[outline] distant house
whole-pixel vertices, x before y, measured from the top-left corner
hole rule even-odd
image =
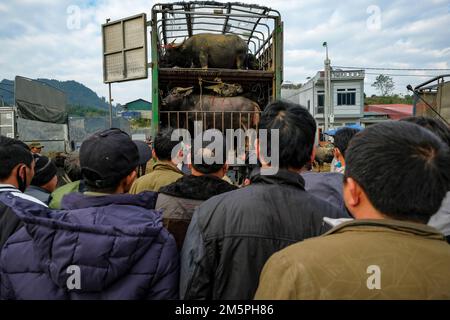
[[[380,105],[368,105],[364,107],[366,112],[376,113],[380,114],[387,115],[388,119],[393,120],[397,120],[408,117],[413,116],[413,105],[405,104],[384,104]]]
[[[364,70],[353,70],[349,71],[343,70],[331,70],[331,110],[328,110],[334,121],[330,122],[330,127],[336,128],[347,125],[355,124],[360,124],[364,114],[364,82],[365,74]],[[315,76],[299,88],[290,88],[282,89],[282,98],[306,107],[316,120],[320,131],[324,129],[324,107],[325,103],[324,72],[320,70]]]
[[[126,103],[123,107],[126,111],[122,114],[131,116],[136,117],[136,112],[140,112],[140,117],[146,119],[151,119],[152,115],[152,103],[143,99],[138,99],[133,101]]]

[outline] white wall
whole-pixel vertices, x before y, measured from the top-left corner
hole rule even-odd
[[[332,106],[333,104],[333,112],[335,116],[340,116],[347,115],[352,116],[352,115],[356,116],[360,116],[362,108],[361,103],[361,95],[363,94],[361,91],[361,83],[358,81],[353,82],[339,81],[340,82],[334,81],[336,82],[332,82],[333,101]],[[337,100],[338,102],[337,96],[338,92],[337,89],[356,89],[355,102],[355,106],[337,106]]]
[[[308,99],[310,102],[310,106],[308,111],[314,116],[314,107],[315,103],[314,96],[313,91],[314,93],[313,87],[313,83],[314,82],[310,81],[301,88],[299,95],[299,104],[307,108],[308,108]]]

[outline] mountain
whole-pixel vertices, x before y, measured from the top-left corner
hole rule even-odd
[[[12,105],[14,101],[14,81],[3,79],[0,83],[0,107],[1,105],[1,100],[3,100],[4,104],[7,105]]]
[[[110,107],[109,106],[104,97],[101,98],[92,90],[80,83],[72,80],[68,81],[61,81],[53,79],[47,79],[39,78],[38,80],[60,90],[66,93],[67,97],[67,102],[69,106],[78,106],[106,110]],[[2,95],[5,103],[11,105],[14,103],[14,81],[3,79],[0,83],[0,99]]]

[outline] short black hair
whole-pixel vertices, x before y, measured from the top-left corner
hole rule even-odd
[[[3,180],[7,179],[11,174],[13,169],[19,164],[23,164],[27,166],[27,167],[31,167],[31,163],[33,162],[33,158],[32,154],[30,150],[26,144],[19,140],[3,136],[0,136],[0,179]]]
[[[315,120],[305,107],[297,104],[279,100],[269,104],[262,113],[260,118],[259,129],[267,129],[268,144],[267,148],[268,154],[272,154],[271,145],[271,129],[279,129],[279,162],[280,168],[286,168],[290,167],[297,168],[302,168],[311,161],[311,157],[315,139],[316,128],[317,128]]]
[[[450,129],[448,125],[441,120],[428,117],[420,116],[416,116],[412,117],[402,118],[401,121],[406,121],[414,123],[431,131],[438,136],[450,147]]]
[[[171,137],[174,130],[173,128],[165,128],[160,131],[155,137],[153,146],[156,156],[159,159],[157,160],[168,161],[172,160],[172,150],[178,145],[180,140],[172,141]]]
[[[345,159],[345,153],[347,149],[349,143],[353,136],[359,132],[359,130],[357,129],[345,127],[344,128],[338,129],[334,137],[334,145],[340,152]]]
[[[222,134],[222,157],[218,161],[214,161],[216,155],[217,149],[208,148],[211,143],[213,148],[216,144],[212,141],[206,141],[202,139],[202,144],[200,147],[194,144],[192,144],[190,155],[191,155],[191,164],[194,169],[204,174],[210,174],[215,173],[222,169],[226,161],[227,156],[226,149],[226,141]],[[195,154],[202,155],[201,159],[201,163],[195,163]]]
[[[354,136],[349,145],[347,150],[345,178],[353,178],[362,188],[375,208],[383,214],[394,219],[427,223],[430,217],[438,211],[444,197],[450,186],[450,154],[449,147],[428,130],[408,122],[388,121],[368,127]]]

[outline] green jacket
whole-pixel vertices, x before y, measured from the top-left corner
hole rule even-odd
[[[261,274],[259,286],[255,298],[260,299],[450,299],[450,246],[444,240],[444,236],[435,229],[425,225],[409,222],[390,220],[355,220],[338,226],[321,236],[292,245],[273,255],[266,264]]]
[[[52,199],[49,205],[50,209],[60,209],[61,207],[61,201],[63,197],[67,194],[74,192],[78,192],[80,183],[80,181],[75,181],[70,183],[69,183],[62,186],[56,189],[51,195]]]
[[[153,191],[157,192],[162,187],[170,184],[176,181],[183,176],[183,173],[174,166],[163,162],[158,161],[152,165],[152,171],[136,180],[132,186],[129,192],[131,194],[137,194],[146,191]]]

